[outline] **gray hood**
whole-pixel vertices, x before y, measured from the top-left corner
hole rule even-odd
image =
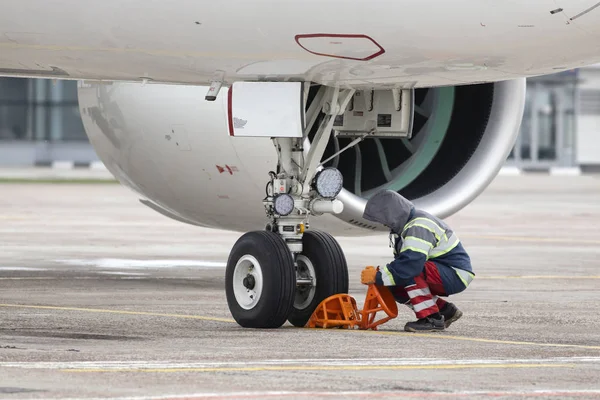
[[[388,190],[384,190],[376,194],[368,200],[363,216],[367,220],[385,225],[393,231],[397,233],[401,232],[408,221],[410,217],[411,213],[414,209],[413,203],[394,191]]]

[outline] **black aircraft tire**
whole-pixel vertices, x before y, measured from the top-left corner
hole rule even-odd
[[[301,260],[303,256],[310,261],[313,267],[316,279],[316,286],[312,300],[308,301],[310,298],[308,295],[305,301],[300,301],[304,298],[298,291],[292,311],[287,320],[295,326],[300,327],[305,326],[314,311],[321,301],[334,294],[348,293],[349,284],[347,263],[343,252],[339,244],[330,234],[319,231],[307,231],[303,236],[303,251],[298,257],[297,262],[299,269],[302,264]],[[296,290],[301,290],[300,285]]]
[[[284,240],[277,234],[265,231],[248,232],[239,239],[233,247],[228,260],[226,271],[226,295],[229,308],[234,319],[240,326],[250,328],[277,328],[284,324],[291,311],[294,302],[296,286],[296,279],[293,258]],[[243,278],[251,278],[251,283]],[[249,290],[247,284],[254,289]],[[258,269],[254,264],[258,263]],[[253,293],[257,294],[250,297]]]

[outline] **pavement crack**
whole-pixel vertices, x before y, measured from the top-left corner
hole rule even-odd
[[[23,393],[42,392],[39,390],[31,389],[14,387],[0,387],[0,393],[3,394],[16,394]]]
[[[5,335],[28,337],[39,337],[61,339],[91,340],[123,341],[141,341],[146,339],[141,337],[120,335],[94,334],[89,333],[67,332],[57,332],[56,330],[50,331],[26,330],[11,330],[8,332],[4,332]]]
[[[395,392],[430,392],[428,393],[438,392],[451,393],[448,391],[443,391],[427,388],[406,387],[402,386],[393,386],[383,390]]]

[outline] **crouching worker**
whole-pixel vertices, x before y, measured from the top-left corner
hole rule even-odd
[[[448,296],[464,291],[474,278],[470,258],[455,233],[441,220],[421,210],[416,209],[410,201],[393,191],[386,190],[376,194],[367,203],[363,218],[384,225],[390,229],[390,246],[394,246],[394,261],[378,270],[372,267],[365,268],[361,275],[361,283],[366,284],[376,283],[388,287],[398,302],[406,304],[414,311],[418,320],[405,324],[405,330],[411,332],[442,331],[462,316],[462,312],[453,304],[442,299],[441,296]]]

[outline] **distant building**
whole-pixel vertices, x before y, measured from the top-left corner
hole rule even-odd
[[[527,102],[519,139],[506,164],[525,169],[545,169],[556,167],[591,169],[600,169],[600,65],[581,69],[528,79]],[[79,114],[77,99],[77,83],[73,81],[7,78],[0,78],[0,166],[25,166],[49,164],[55,161],[71,161],[82,164],[88,164],[98,159],[88,141]]]
[[[600,170],[600,65],[579,69],[546,76],[528,79],[527,101],[520,136],[507,163],[525,169],[545,169],[555,167],[578,168],[584,170]]]

